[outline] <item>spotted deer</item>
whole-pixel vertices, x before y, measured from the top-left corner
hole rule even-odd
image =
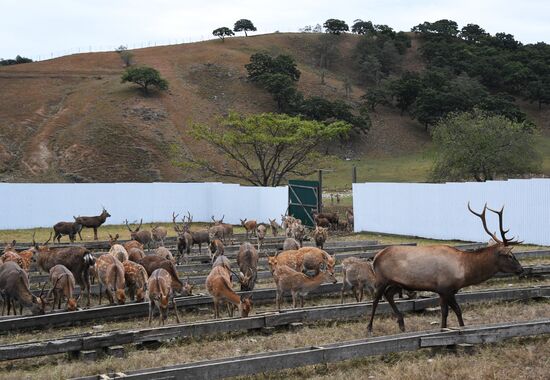
[[[48,301],[53,293],[53,299],[52,310],[55,310],[56,304],[58,309],[61,309],[61,302],[65,297],[67,301],[66,308],[67,311],[73,311],[77,310],[77,304],[78,300],[73,297],[75,285],[75,278],[71,271],[63,265],[59,264],[51,268],[49,272],[50,277],[50,282],[52,283],[52,287],[48,293],[47,297]]]
[[[233,317],[233,305],[238,308],[241,317],[247,317],[252,309],[252,303],[251,296],[238,295],[232,290],[231,272],[224,265],[219,265],[213,267],[207,278],[205,283],[208,293],[212,296],[213,300],[214,314],[215,318],[220,318],[219,308],[219,304],[224,301],[227,302],[228,312],[229,316]]]
[[[99,282],[100,289],[99,292],[99,304],[101,305],[102,288],[105,287],[105,292],[111,304],[115,304],[115,298],[119,305],[125,304],[125,283],[124,268],[121,262],[113,256],[109,254],[104,254],[98,258],[95,264],[95,268]]]
[[[147,290],[146,297],[149,301],[149,326],[151,325],[153,314],[155,308],[159,310],[159,325],[164,325],[168,315],[168,306],[171,298],[172,303],[176,317],[177,323],[180,323],[180,319],[178,313],[176,304],[174,300],[174,294],[171,286],[172,280],[170,275],[165,269],[160,268],[153,271],[147,282]]]
[[[126,285],[128,289],[129,297],[132,300],[136,299],[138,303],[139,302],[143,302],[145,298],[145,293],[147,289],[148,274],[143,266],[139,264],[129,260],[122,263],[124,270],[124,276]]]

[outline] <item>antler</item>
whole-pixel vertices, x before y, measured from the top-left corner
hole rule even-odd
[[[130,232],[133,232],[128,223],[128,221],[129,220],[125,219],[125,224]]]
[[[136,230],[136,232],[139,231],[142,225],[142,217],[140,220],[140,223]]]
[[[487,226],[486,220],[486,216],[487,204],[485,204],[482,212],[481,213],[477,213],[471,209],[470,204],[470,202],[468,202],[468,208],[470,212],[479,217],[482,221],[483,226],[485,230],[491,237],[495,242],[499,243],[503,243],[502,241],[498,239],[494,233],[491,233]]]
[[[188,212],[188,222],[189,224],[192,223],[193,217],[188,210],[187,214]]]
[[[33,231],[32,240],[33,247],[37,247],[37,244],[35,240],[35,231]]]
[[[179,233],[181,232],[181,228],[179,226],[178,228],[177,222],[176,220],[179,215],[180,214],[175,214],[175,212],[173,212],[172,217],[173,222],[174,226],[174,230]]]
[[[499,212],[488,207],[487,208],[487,209],[494,213],[496,213],[499,217],[499,224],[500,234],[502,238],[502,241],[505,246],[522,244],[521,243],[524,241],[514,241],[514,238],[510,239],[505,238],[506,233],[510,231],[508,230],[510,229],[504,230],[503,225],[503,216],[504,204]]]
[[[49,239],[43,244],[46,245],[48,244],[52,237],[52,232],[50,232],[50,234]]]

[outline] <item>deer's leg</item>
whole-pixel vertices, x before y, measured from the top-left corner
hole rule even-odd
[[[148,323],[150,327],[151,325],[153,312],[154,302],[155,301],[151,300],[149,302],[149,314]]]
[[[365,285],[362,283],[360,283],[360,288],[359,288],[360,293],[359,300],[358,302],[362,302],[364,295],[364,289]]]
[[[452,294],[448,299],[449,306],[450,306],[455,313],[457,317],[460,326],[463,327],[464,325],[461,309],[458,303],[457,302],[454,294]]]
[[[174,310],[176,317],[177,322],[178,324],[180,323],[180,319],[179,317],[177,308],[174,297],[172,297],[172,302]]]
[[[381,284],[376,287],[375,294],[373,301],[371,313],[371,317],[369,323],[367,327],[367,331],[370,336],[372,333],[373,321],[377,306],[385,291],[387,286],[386,284]]]
[[[394,286],[389,288],[388,288],[385,293],[385,297],[395,314],[398,320],[398,324],[401,331],[404,332],[405,330],[403,315],[399,310],[396,305],[394,299],[394,295],[402,289]]]
[[[81,232],[79,229],[78,234],[81,241],[82,241]]]
[[[58,303],[58,309],[61,309],[61,299],[62,297],[60,293],[59,292],[56,294],[54,292],[54,298],[55,296],[56,295],[57,295]],[[55,303],[55,300],[54,301]]]
[[[448,296],[440,293],[441,318],[441,327],[442,329],[447,327],[448,307],[449,305]]]
[[[344,271],[344,275],[341,291],[341,304],[343,304],[344,296],[346,285],[346,275]]]
[[[93,227],[94,231],[94,240],[98,240],[97,229],[97,227]]]
[[[102,284],[100,280],[99,282],[99,305],[101,305],[102,297]]]

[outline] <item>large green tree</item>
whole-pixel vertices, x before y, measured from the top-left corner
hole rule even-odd
[[[223,41],[225,40],[225,36],[226,37],[234,36],[234,33],[230,28],[226,27],[222,27],[215,29],[212,33],[213,35],[218,37]]]
[[[500,115],[489,115],[477,110],[472,112],[451,114],[439,122],[432,132],[433,140],[437,151],[431,178],[435,181],[452,181],[471,180],[482,181],[526,175],[539,172],[541,161],[540,156],[535,148],[535,135],[530,124],[514,122]]]
[[[340,34],[349,31],[349,27],[345,21],[337,19],[327,19],[323,25],[327,33],[336,34]]]
[[[245,36],[247,36],[247,31],[255,31],[257,30],[253,23],[250,20],[246,19],[241,19],[235,22],[233,31],[236,32],[244,31],[245,32]]]
[[[159,71],[153,68],[145,66],[141,66],[139,67],[131,67],[127,68],[123,74],[121,79],[122,83],[129,82],[135,83],[141,87],[145,94],[148,94],[150,87],[155,87],[159,90],[168,90],[168,81],[160,76]]]
[[[196,139],[207,143],[217,150],[220,156],[215,160],[206,160],[202,158],[192,159],[192,163],[213,174],[221,177],[237,179],[258,186],[277,186],[283,183],[289,175],[304,175],[312,172],[312,166],[316,158],[316,148],[323,142],[340,137],[348,133],[351,127],[347,122],[339,121],[328,123],[307,120],[282,114],[276,114],[268,113],[244,116],[231,112],[227,117],[218,120],[215,126],[196,124],[192,127],[192,134]],[[221,163],[216,166],[215,161]]]

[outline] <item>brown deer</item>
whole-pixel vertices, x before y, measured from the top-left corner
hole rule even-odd
[[[159,326],[164,324],[168,315],[168,307],[169,301],[171,298],[177,322],[180,323],[180,319],[178,313],[176,303],[175,303],[173,290],[171,286],[171,276],[166,270],[159,268],[154,271],[149,278],[147,284],[147,292],[146,297],[149,301],[149,326],[151,325],[154,308],[158,308],[159,312]]]
[[[136,299],[138,303],[144,301],[147,288],[148,275],[144,267],[137,263],[128,260],[122,263],[124,270],[124,275],[126,286],[128,287],[129,297],[132,300]]]
[[[0,292],[4,299],[4,306],[7,305],[8,316],[13,302],[18,301],[20,305],[20,314],[22,314],[22,307],[30,308],[32,315],[38,315],[45,314],[46,302],[42,296],[44,288],[44,286],[38,298],[30,292],[28,276],[26,272],[20,268],[18,264],[14,262],[7,262],[0,266]],[[14,314],[15,316],[16,314],[15,304],[13,304]],[[4,308],[3,306],[2,315],[4,315]]]
[[[15,251],[10,251],[12,250],[5,252],[2,256],[2,262],[6,263],[9,262],[15,262],[19,267],[23,268],[24,266],[24,262],[22,257]]]
[[[68,235],[71,243],[75,242],[76,235],[80,232],[82,228],[81,224],[75,221],[76,222],[59,222],[54,225],[53,228],[55,234],[53,239],[58,241],[60,244],[60,240],[63,235]]]
[[[449,305],[456,314],[460,326],[464,326],[461,310],[455,298],[455,294],[464,287],[477,284],[487,280],[498,272],[522,274],[523,270],[521,265],[512,253],[512,246],[521,243],[505,237],[508,230],[503,229],[503,209],[496,211],[489,208],[485,205],[481,213],[474,212],[468,203],[468,210],[481,219],[484,230],[494,240],[496,244],[470,252],[464,251],[445,245],[421,246],[415,247],[395,246],[387,247],[375,255],[373,266],[376,276],[374,297],[371,317],[368,326],[368,333],[372,332],[373,319],[378,303],[382,296],[386,298],[397,317],[400,330],[405,331],[403,316],[394,303],[393,297],[400,286],[406,290],[431,291],[439,294],[441,306],[441,328],[446,328],[447,324],[448,309]],[[486,209],[498,214],[501,240],[488,229],[486,221]]]
[[[98,240],[97,229],[105,222],[107,218],[111,216],[103,206],[100,216],[85,216],[73,217],[76,223],[80,224],[82,227],[78,232],[81,241],[82,240],[81,233],[82,228],[93,228],[94,232],[94,240]]]
[[[46,298],[49,300],[53,292],[53,301],[52,310],[55,310],[56,304],[58,309],[61,309],[61,302],[63,298],[67,299],[66,309],[69,311],[73,311],[77,310],[77,301],[73,296],[75,285],[75,278],[71,271],[63,265],[59,264],[51,268],[49,272],[50,276],[50,282],[53,284]]]
[[[261,224],[256,228],[257,244],[258,250],[260,250],[263,245],[264,240],[266,235],[267,229],[267,228],[265,225]]]
[[[349,257],[342,261],[342,266],[343,280],[341,292],[341,303],[343,303],[344,295],[346,287],[350,287],[357,302],[362,302],[364,294],[364,289],[366,285],[371,297],[374,293],[375,276],[371,261],[364,260],[359,258]]]
[[[94,266],[95,262],[95,257],[86,248],[74,246],[63,248],[49,248],[48,243],[52,237],[51,233],[49,239],[42,245],[38,245],[34,240],[33,234],[33,244],[38,266],[44,272],[49,273],[50,269],[56,265],[61,264],[68,268],[73,274],[77,284],[80,285],[81,293],[86,292],[87,296],[87,306],[90,306],[90,268]]]
[[[310,292],[318,287],[325,282],[329,282],[336,283],[337,281],[332,272],[322,272],[311,278],[300,272],[298,272],[291,268],[285,265],[277,265],[273,275],[276,285],[276,301],[277,309],[280,310],[284,291],[291,291],[293,306],[295,309],[299,298],[302,309],[304,306],[304,297]]]
[[[179,254],[178,262],[179,260],[183,256],[184,250],[187,255],[184,260],[187,262],[193,245],[198,244],[200,254],[202,251],[202,244],[209,244],[211,239],[210,238],[209,230],[205,229],[197,231],[191,231],[190,226],[193,219],[192,215],[188,212],[187,218],[183,216],[181,226],[178,226],[176,219],[179,214],[173,213],[173,219],[174,229],[178,235],[178,241],[177,246]]]
[[[305,228],[302,224],[302,223],[297,221],[292,224],[290,228],[291,230],[291,236],[299,242],[301,248],[303,246],[303,242],[306,232],[305,233]]]
[[[315,247],[303,247],[298,250],[286,251],[280,253],[276,256],[269,257],[268,262],[271,272],[273,273],[275,267],[278,266],[286,265],[295,270],[301,272],[313,271],[315,275],[324,270],[334,273],[334,270],[336,262],[335,257],[330,255],[325,251]]]
[[[122,244],[129,254],[132,248],[137,248],[141,250],[143,250],[144,246],[143,244],[135,240],[130,240],[126,242]]]
[[[142,230],[140,231],[142,224],[142,220],[141,218],[139,225],[134,229],[132,229],[129,225],[127,220],[125,220],[125,223],[128,229],[131,233],[131,240],[135,240],[148,247],[152,240],[152,236],[151,231],[147,230]]]
[[[279,224],[276,221],[276,219],[272,219],[274,220],[268,218],[272,234],[273,238],[274,237],[278,236],[278,231],[280,228]]]
[[[128,260],[129,259],[129,255],[124,246],[120,244],[116,244],[117,239],[119,238],[119,234],[116,234],[114,238],[111,234],[109,234],[111,247],[109,251],[109,254],[118,259],[121,263]]]
[[[288,229],[296,220],[297,219],[292,216],[288,215],[281,215],[281,228],[287,232],[287,237],[291,237],[288,234],[289,230]]]
[[[154,250],[154,254],[158,256],[168,260],[176,264],[176,261],[173,256],[170,250],[164,247],[159,247]]]
[[[315,221],[319,220],[324,218],[324,219],[328,220],[328,221],[333,228],[337,228],[337,227],[339,223],[339,217],[337,213],[336,212],[328,213],[319,213],[315,212],[313,213],[314,219]]]
[[[142,249],[136,248],[131,248],[128,253],[128,258],[129,260],[137,263],[138,262],[145,257],[145,253]]]
[[[348,227],[349,231],[353,231],[354,229],[354,214],[352,209],[347,209],[346,212],[346,216],[348,224]]]
[[[158,225],[154,225],[151,230],[152,236],[152,238],[155,243],[160,243],[160,246],[164,246],[164,239],[166,238],[167,234],[167,230],[165,227]]]
[[[300,245],[298,241],[296,241],[296,239],[288,237],[288,238],[285,239],[283,243],[283,251],[292,250],[298,250],[300,247]]]
[[[222,226],[223,228],[223,237],[222,239],[225,244],[226,242],[226,238],[228,238],[232,243],[233,239],[233,227],[231,224],[223,223],[224,218],[224,214],[220,220],[216,220],[213,215],[211,218],[214,223],[215,226]]]
[[[322,227],[331,229],[331,224],[328,219],[316,216],[314,220],[316,225]]]
[[[248,242],[246,242],[240,245],[239,251],[236,258],[237,264],[240,270],[239,275],[239,279],[241,286],[241,291],[252,291],[255,285],[257,277],[257,270],[259,257],[257,252],[253,245]]]
[[[315,229],[312,233],[312,236],[314,239],[317,248],[323,249],[325,243],[328,237],[328,228],[324,228],[317,225]]]
[[[99,304],[101,305],[102,288],[105,287],[105,292],[109,300],[110,304],[114,304],[116,300],[121,305],[125,303],[125,281],[124,268],[121,262],[113,256],[109,254],[104,254],[98,258],[95,264],[95,268],[98,278],[100,287],[99,294]]]
[[[211,239],[211,241],[209,247],[211,259],[211,262],[214,262],[218,256],[223,255],[224,255],[225,249],[224,245],[221,240],[217,239]]]
[[[141,260],[138,263],[142,265],[147,272],[149,276],[157,269],[162,268],[166,270],[170,275],[172,279],[171,288],[183,295],[191,295],[192,286],[188,283],[184,284],[178,277],[177,271],[174,263],[161,257],[154,255],[149,255],[151,256],[146,256]]]
[[[251,233],[252,231],[252,236],[255,236],[256,234],[257,222],[256,220],[248,220],[245,218],[244,220],[240,218],[241,224],[244,228],[246,233],[246,238],[248,239],[250,231]]]
[[[219,304],[225,300],[228,304],[228,312],[229,316],[233,316],[233,305],[237,306],[241,317],[247,317],[252,309],[252,303],[251,296],[238,295],[232,290],[231,272],[224,265],[219,265],[214,267],[213,267],[206,280],[205,284],[208,292],[213,297],[214,315],[216,319],[220,317],[219,308]]]

